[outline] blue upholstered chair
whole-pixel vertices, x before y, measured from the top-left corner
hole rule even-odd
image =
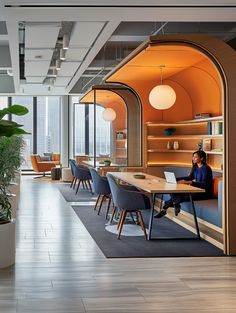
[[[145,240],[147,237],[146,231],[142,215],[141,210],[145,210],[150,209],[150,201],[148,197],[144,194],[138,191],[133,191],[124,189],[121,185],[118,184],[112,175],[108,174],[107,176],[115,208],[112,215],[114,215],[116,210],[118,209],[120,213],[120,217],[118,223],[118,239],[120,239],[123,226],[127,213],[127,212],[132,213],[132,212],[136,213],[137,221],[140,225],[144,233]]]
[[[89,169],[87,167],[76,165],[78,164],[74,164],[74,174],[77,181],[78,179],[78,186],[77,184],[76,195],[78,192],[81,181],[84,189],[86,188],[88,190],[93,194],[93,192],[91,186],[90,180],[92,179],[91,176]]]
[[[76,183],[77,180],[75,176],[75,171],[76,161],[72,159],[70,159],[69,162],[71,170],[71,171],[73,178],[70,186],[72,189],[72,186],[74,190]]]
[[[93,168],[90,168],[89,170],[91,175],[93,184],[93,188],[95,192],[97,195],[96,203],[94,209],[95,211],[98,204],[100,197],[101,199],[98,211],[98,216],[100,212],[102,207],[103,202],[107,199],[108,199],[108,203],[106,211],[106,218],[107,218],[110,206],[111,200],[111,192],[107,178],[107,177],[100,176],[97,171]]]

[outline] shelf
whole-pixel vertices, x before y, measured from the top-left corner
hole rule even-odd
[[[171,150],[165,149],[148,149],[147,152],[152,153],[158,153],[156,152],[163,153],[191,153],[191,154],[195,151],[193,150],[184,150],[176,149],[178,150],[170,149]],[[207,154],[216,154],[221,155],[224,153],[221,151],[203,151]]]
[[[167,140],[184,139],[191,139],[208,138],[223,138],[223,135],[221,134],[217,135],[183,135],[167,136],[150,136],[152,135],[147,136],[147,139],[150,140],[154,140],[158,139],[163,140]]]
[[[175,122],[159,122],[161,123],[153,122],[146,122],[147,126],[151,126],[172,125],[170,126],[185,124],[203,123],[209,122],[212,121],[219,121],[223,120],[223,116],[214,116],[216,117],[212,117],[199,119],[188,120]]]
[[[116,150],[126,150],[126,148],[124,147],[117,147]]]
[[[167,163],[153,162],[148,162],[147,165],[149,167],[164,167],[168,166],[173,167],[171,166],[176,167],[186,167],[191,168],[192,166],[192,165],[190,162],[189,164],[185,163],[169,163],[171,162]],[[217,168],[211,167],[212,171],[220,173],[224,172],[219,168]]]
[[[127,140],[126,138],[124,139],[116,139],[116,141],[121,142],[123,142]]]

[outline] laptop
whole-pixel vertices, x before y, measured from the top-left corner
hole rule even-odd
[[[165,178],[167,183],[171,183],[175,184],[177,183],[175,175],[173,172],[170,172],[164,171]]]

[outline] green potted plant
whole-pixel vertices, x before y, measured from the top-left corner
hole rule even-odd
[[[4,116],[8,114],[23,115],[28,113],[28,109],[20,105],[14,105],[10,107],[0,110],[0,252],[0,268],[12,265],[15,259],[15,221],[12,217],[12,206],[11,202],[12,196],[10,193],[9,189],[11,182],[15,177],[16,172],[19,168],[21,164],[21,153],[23,146],[23,139],[21,134],[29,134],[20,127],[23,126],[13,121],[3,120]]]
[[[104,161],[104,165],[106,166],[110,166],[111,162],[111,160],[107,159],[105,160]]]

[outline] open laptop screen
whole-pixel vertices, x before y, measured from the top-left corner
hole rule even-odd
[[[166,180],[167,183],[172,183],[176,184],[177,183],[175,175],[173,172],[167,172],[165,171],[164,173]]]

